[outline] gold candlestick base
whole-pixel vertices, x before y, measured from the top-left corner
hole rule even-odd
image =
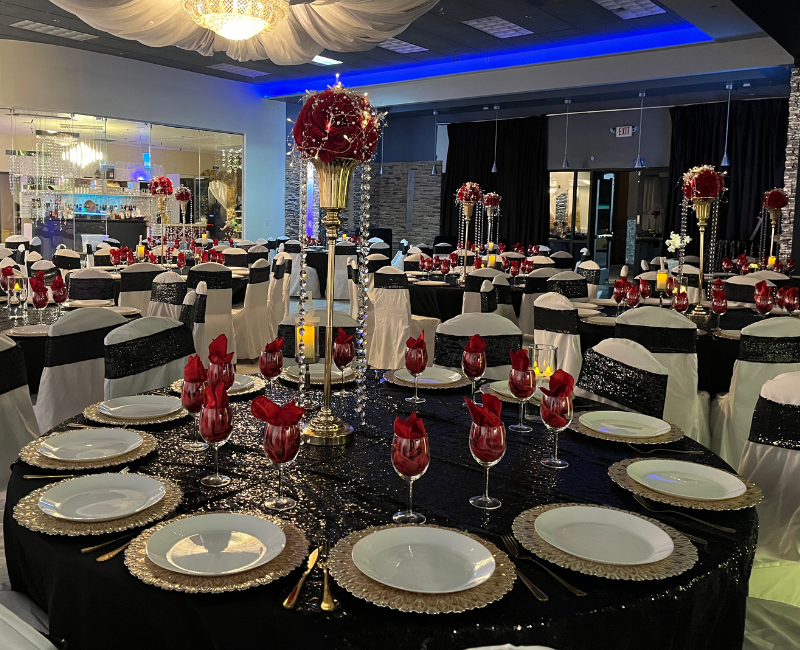
[[[352,440],[354,429],[332,413],[329,408],[323,407],[311,422],[302,432],[302,438],[305,443],[316,446],[337,446],[346,444]]]

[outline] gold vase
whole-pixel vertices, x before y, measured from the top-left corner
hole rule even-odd
[[[485,209],[487,217],[488,229],[487,239],[486,243],[488,248],[493,242],[493,230],[494,216],[497,208],[494,206],[490,206],[486,205]]]
[[[350,441],[353,435],[353,428],[331,413],[331,380],[334,333],[333,328],[335,258],[335,246],[341,221],[339,217],[341,211],[346,208],[354,170],[361,162],[351,159],[335,159],[329,163],[324,163],[316,159],[312,161],[317,171],[320,196],[320,206],[327,213],[321,222],[326,229],[326,235],[328,246],[328,271],[326,293],[326,323],[323,406],[302,433],[304,443],[320,446],[335,446],[342,445]]]
[[[699,299],[697,304],[688,316],[692,320],[698,323],[704,322],[710,318],[710,313],[702,304],[705,296],[704,289],[705,282],[704,271],[704,234],[709,219],[711,206],[715,199],[711,197],[696,197],[692,199],[700,233],[699,274]]]
[[[468,247],[467,243],[469,239],[470,222],[474,214],[475,206],[475,202],[465,202],[467,201],[461,203],[465,225],[465,232],[463,244],[463,253],[461,273],[459,280],[459,285],[465,286],[466,269],[468,257]]]

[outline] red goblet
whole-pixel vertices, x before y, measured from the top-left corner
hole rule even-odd
[[[352,396],[352,392],[345,390],[344,385],[344,371],[353,361],[355,354],[354,344],[352,339],[347,343],[340,343],[334,340],[333,355],[333,362],[339,370],[341,375],[341,389],[333,394],[338,397],[348,397]]]
[[[775,305],[779,308],[783,308],[785,301],[785,295],[788,287],[782,286],[777,289],[775,296]]]
[[[451,267],[451,263],[449,259],[447,258],[441,258],[441,272],[443,275],[447,275],[450,271]]]
[[[723,290],[714,294],[712,298],[711,305],[712,312],[718,316],[716,331],[721,330],[721,316],[727,312],[728,304],[725,291]]]
[[[49,297],[48,296],[47,286],[43,283],[42,284],[43,288],[33,292],[32,299],[33,306],[35,307],[39,315],[38,323],[39,325],[43,324],[43,313],[47,306]]]
[[[203,406],[200,416],[200,433],[214,450],[214,461],[215,473],[201,479],[200,483],[206,487],[217,488],[230,484],[231,479],[219,473],[218,454],[219,448],[227,442],[232,433],[233,411],[231,405],[215,408]],[[210,384],[209,391],[213,388]]]
[[[471,380],[472,385],[470,398],[473,399],[476,389],[476,384],[484,375],[486,368],[486,356],[485,351],[477,352],[472,352],[465,350],[462,353],[462,370],[465,376]]]
[[[479,425],[473,422],[471,426],[469,438],[469,447],[474,459],[486,470],[485,490],[483,496],[476,496],[469,499],[470,504],[480,509],[489,510],[498,509],[501,505],[501,501],[488,495],[489,469],[502,459],[506,450],[506,432],[503,423],[496,427],[484,425]]]
[[[725,256],[722,261],[722,271],[729,274],[733,267],[733,261]]]
[[[773,300],[771,292],[766,294],[759,294],[755,295],[755,303],[758,313],[764,317],[773,310]]]
[[[283,477],[284,467],[295,460],[299,451],[301,439],[300,428],[297,424],[291,425],[273,425],[266,423],[264,427],[263,438],[264,449],[269,459],[279,467],[279,483],[277,496],[268,498],[265,502],[265,506],[271,509],[281,511],[292,509],[296,506],[296,500],[283,494]]]
[[[613,298],[617,304],[618,308],[617,315],[619,315],[621,304],[626,295],[626,288],[624,280],[621,278],[614,281]]]
[[[797,288],[792,288],[792,290],[788,291],[785,296],[784,301],[784,306],[787,311],[790,315],[794,315],[794,313],[800,309],[800,292],[798,292]]]
[[[426,520],[423,514],[413,512],[412,490],[414,481],[418,480],[427,471],[430,461],[429,442],[427,434],[414,438],[404,438],[395,434],[392,443],[391,461],[395,470],[408,484],[408,506],[405,512],[397,512],[393,517],[393,521],[402,524],[423,524]]]
[[[235,371],[232,363],[222,364],[209,362],[208,373],[208,384],[213,385],[219,383],[224,383],[226,390],[232,386],[235,380]]]
[[[516,284],[516,278],[520,272],[520,260],[512,260],[511,263],[510,274],[514,280],[513,280],[512,284]]]
[[[184,252],[180,251],[177,256],[176,264],[179,269],[180,276],[181,275],[186,265],[186,256]]]
[[[482,264],[483,260],[478,252],[474,257],[474,267],[476,270],[482,268]]]
[[[270,352],[262,350],[259,360],[259,368],[261,373],[268,381],[270,389],[270,396],[272,396],[274,388],[273,384],[273,380],[280,375],[283,365],[283,360],[282,351],[278,350],[274,352]]]
[[[520,416],[519,423],[511,425],[508,428],[514,431],[523,433],[532,431],[531,427],[524,423],[524,414],[525,406],[532,396],[536,388],[536,379],[534,367],[529,365],[529,368],[525,370],[519,370],[511,369],[509,375],[509,391],[519,400],[520,406]]]
[[[644,299],[648,299],[651,295],[652,291],[652,286],[649,281],[642,279],[639,282],[639,286],[641,295]]]
[[[421,404],[427,400],[418,397],[418,391],[417,378],[424,370],[427,365],[428,358],[426,346],[420,348],[407,348],[405,354],[405,363],[407,371],[414,377],[414,396],[405,399],[406,401],[415,404]]]
[[[634,308],[639,305],[640,297],[639,287],[637,284],[633,284],[628,287],[626,294],[626,303],[630,308]]]
[[[205,382],[190,382],[184,381],[182,386],[181,395],[181,400],[184,407],[188,412],[194,415],[199,414],[203,406],[206,386]],[[182,449],[192,452],[204,451],[209,446],[202,437],[199,430],[199,417],[193,418],[195,426],[195,440],[182,442]]]
[[[501,256],[501,266],[502,270],[508,272],[509,269],[511,265],[510,261],[507,257],[503,256]]]
[[[677,293],[673,297],[673,308],[680,313],[684,313],[688,309],[689,305],[688,293],[679,289]]]

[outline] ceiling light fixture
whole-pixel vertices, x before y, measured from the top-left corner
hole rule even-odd
[[[608,10],[624,20],[625,20],[666,13],[664,9],[649,0],[594,0],[595,3]]]
[[[495,126],[494,149],[494,160],[492,169],[492,173],[498,173],[497,160],[497,153],[498,131],[498,125],[499,105],[494,105],[495,115]]]
[[[564,102],[567,108],[566,111],[565,143],[565,147],[564,158],[562,164],[562,168],[569,169],[569,164],[567,155],[568,145],[568,139],[569,117],[569,110],[571,102],[571,99],[565,99]]]
[[[83,168],[102,159],[103,155],[102,153],[82,142],[62,153],[62,159]]]
[[[329,66],[342,64],[342,61],[326,57],[320,55],[316,55],[312,60],[312,64],[323,66]]]
[[[23,20],[8,26],[25,30],[69,39],[77,41],[87,41],[99,38],[99,36],[80,32],[50,25],[27,20]]]
[[[237,41],[249,39],[263,32],[269,32],[289,16],[289,3],[285,0],[182,0],[182,6],[197,24],[210,30],[228,40]]]
[[[641,142],[642,132],[643,110],[643,104],[646,93],[643,91],[638,94],[641,100],[640,105],[640,114],[638,148],[637,156],[633,164],[633,169],[641,169],[646,167],[646,163],[644,159],[641,158]]]
[[[263,76],[268,76],[270,73],[257,70],[229,64],[223,63],[207,66],[211,69],[238,75],[250,78],[262,77]]]
[[[429,49],[419,46],[394,38],[390,38],[383,42],[378,44],[378,47],[401,54],[407,54],[427,51]]]
[[[464,24],[501,39],[511,38],[526,35],[532,34],[533,32],[520,26],[503,19],[497,16],[490,16],[484,18],[462,21]]]
[[[729,130],[730,114],[731,93],[733,88],[733,84],[726,84],[725,88],[728,90],[727,111],[726,126],[725,141],[724,152],[723,157],[721,162],[721,166],[725,167],[730,166],[730,163],[727,151]]]

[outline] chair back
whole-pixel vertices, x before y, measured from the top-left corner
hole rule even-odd
[[[180,319],[183,302],[187,292],[186,281],[181,275],[172,271],[167,271],[159,274],[152,280],[150,298],[146,313],[149,316],[163,316]]]
[[[554,345],[557,349],[558,368],[563,369],[575,378],[579,377],[582,364],[578,311],[567,297],[557,293],[551,292],[539,296],[534,302],[534,341],[538,344]]]
[[[77,270],[81,268],[80,254],[69,249],[61,249],[56,252],[53,257],[52,260],[56,267],[63,270]]]
[[[120,284],[119,305],[139,309],[142,315],[147,314],[151,297],[153,282],[155,278],[164,272],[163,267],[147,262],[132,264],[120,270]]]
[[[581,300],[588,300],[588,292],[587,279],[582,275],[569,271],[563,271],[554,275],[548,279],[546,284],[548,292],[554,292],[559,293],[571,299]]]
[[[108,272],[92,268],[86,268],[73,271],[68,275],[67,280],[68,296],[69,300],[114,300],[114,280]]]
[[[0,434],[0,482],[6,486],[11,473],[10,466],[18,458],[20,448],[39,437],[40,431],[32,405],[28,386],[24,354],[19,344],[4,335],[0,335],[0,400],[0,420],[2,424]]]

